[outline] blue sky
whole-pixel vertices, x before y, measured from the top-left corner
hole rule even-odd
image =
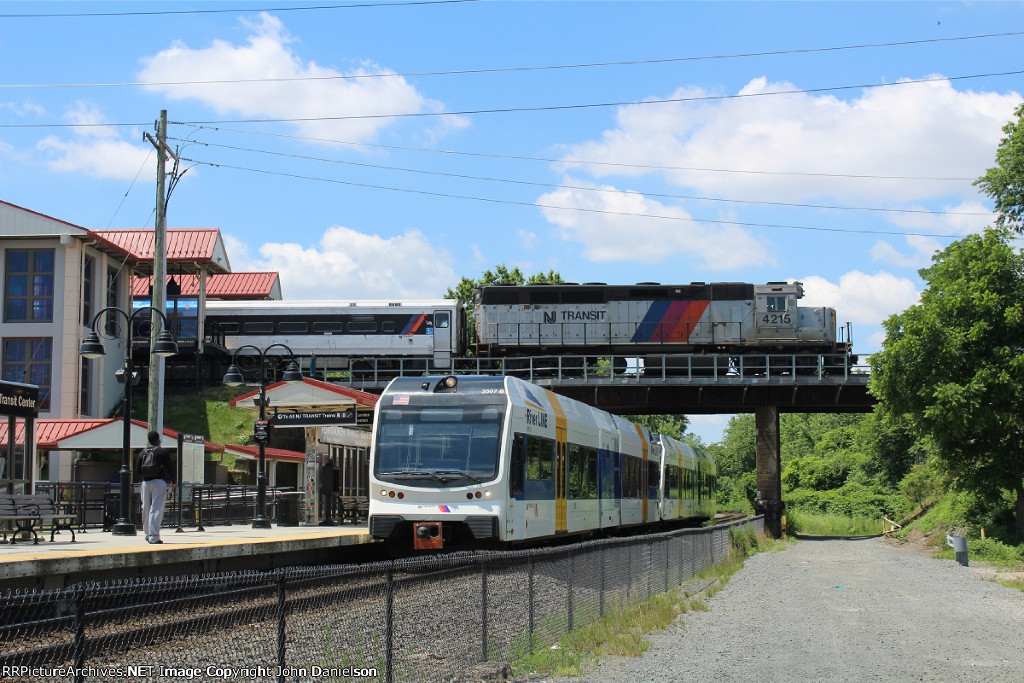
[[[143,135],[166,108],[171,144],[179,148],[184,174],[169,198],[170,227],[218,227],[226,238],[233,270],[279,270],[286,299],[433,298],[458,281],[500,263],[531,273],[554,268],[569,282],[803,281],[806,304],[835,306],[840,320],[852,322],[856,350],[868,355],[882,344],[881,320],[915,302],[923,285],[916,271],[952,240],[991,224],[990,204],[970,183],[992,165],[1002,130],[1024,94],[1024,49],[1024,3],[838,2],[259,2],[0,2],[0,199],[93,229],[153,226],[156,160]],[[693,418],[696,433],[715,440],[725,418]]]

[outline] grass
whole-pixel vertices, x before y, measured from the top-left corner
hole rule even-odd
[[[812,513],[797,510],[788,512],[786,516],[786,525],[789,533],[819,536],[853,537],[860,536],[872,536],[882,533],[882,517],[853,517],[831,514]]]
[[[673,623],[679,616],[688,612],[710,610],[707,600],[726,585],[732,575],[742,567],[745,558],[759,551],[784,549],[785,544],[762,534],[740,530],[729,534],[733,547],[726,560],[698,574],[694,581],[653,597],[641,603],[616,610],[596,621],[565,636],[553,646],[534,652],[523,653],[511,663],[515,674],[541,674],[561,676],[577,676],[601,659],[610,656],[632,657],[641,655],[650,645],[645,635],[663,629]],[[709,579],[711,586],[701,592],[692,593],[694,585],[706,585]]]
[[[171,429],[189,434],[200,434],[213,443],[222,444],[245,444],[249,442],[253,434],[254,413],[241,408],[234,408],[229,405],[229,400],[252,390],[244,387],[217,387],[204,390],[201,394],[189,393],[166,395],[164,410],[164,424]],[[225,462],[229,468],[234,464]],[[227,461],[231,456],[224,456]]]

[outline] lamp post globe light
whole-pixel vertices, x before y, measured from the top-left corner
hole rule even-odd
[[[178,351],[177,344],[168,330],[166,319],[160,310],[149,307],[142,307],[129,314],[118,307],[105,307],[95,315],[90,326],[92,330],[80,346],[79,354],[89,359],[96,359],[105,356],[105,350],[96,325],[105,313],[115,313],[126,321],[123,338],[125,346],[125,359],[123,369],[123,381],[125,385],[123,403],[122,463],[119,473],[120,483],[119,518],[112,528],[112,535],[136,535],[136,528],[130,516],[131,492],[131,438],[132,386],[135,375],[133,357],[132,330],[136,319],[143,320],[146,315],[152,322],[154,313],[161,322],[162,330],[150,350],[150,354],[163,357],[175,355]],[[111,334],[105,329],[102,337],[109,339],[121,339],[120,335]],[[122,372],[118,371],[117,376],[122,380]]]
[[[260,392],[259,397],[259,420],[255,426],[266,427],[266,362],[267,352],[276,348],[284,349],[289,357],[294,357],[294,353],[286,344],[274,343],[262,349],[254,345],[246,344],[238,347],[232,354],[232,361],[223,379],[224,384],[230,386],[239,386],[246,382],[238,363],[248,363],[252,366],[258,360]],[[272,524],[266,514],[266,497],[267,481],[265,447],[267,439],[267,432],[254,429],[258,447],[257,488],[256,509],[251,528],[270,529]],[[303,377],[295,359],[289,361],[282,376],[282,381],[289,383],[303,382]],[[242,354],[249,349],[253,354]]]

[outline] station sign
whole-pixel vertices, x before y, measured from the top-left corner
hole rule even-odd
[[[350,408],[346,410],[313,412],[277,413],[272,418],[274,427],[334,426],[350,425],[359,426],[372,426],[373,412],[366,410],[360,411],[354,408]]]
[[[0,380],[0,415],[20,417],[38,417],[39,390],[38,386]]]
[[[257,443],[267,443],[269,439],[268,432],[268,420],[256,420],[254,423],[254,438]]]

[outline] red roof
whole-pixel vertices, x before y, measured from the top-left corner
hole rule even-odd
[[[208,266],[215,265],[225,272],[229,270],[229,264],[220,262],[217,257],[222,248],[219,228],[167,228],[166,233],[166,247],[167,262],[189,264],[199,262]],[[154,257],[155,229],[129,229],[127,230],[96,230],[94,234],[124,249],[141,262],[151,263]]]
[[[121,423],[121,417],[109,419],[86,418],[82,419],[40,419],[35,421],[37,449],[46,450],[56,450],[61,440],[105,426],[112,423]],[[8,422],[3,420],[0,424],[0,448],[6,448],[8,443]],[[24,420],[17,420],[16,425],[15,439],[16,444],[24,444]],[[216,452],[223,452],[225,447],[204,440],[205,450]],[[169,437],[177,438],[179,432],[165,427],[162,434]],[[144,428],[148,426],[140,420],[132,420],[132,424]],[[121,444],[117,444],[117,448],[121,448]]]
[[[380,397],[372,393],[361,391],[311,378],[303,377],[303,383],[352,399],[359,405],[372,407],[376,405]],[[240,402],[244,402],[260,394],[258,389],[236,397],[229,402],[233,408]],[[277,387],[286,386],[287,382],[276,382],[266,386],[266,391],[270,392]]]
[[[206,286],[207,297],[217,299],[270,299],[279,280],[279,274],[275,272],[235,272],[211,274],[207,277]],[[197,296],[199,291],[199,279],[196,274],[174,274],[168,275],[168,281],[172,278],[180,287],[182,296]],[[133,297],[148,297],[153,277],[136,277],[133,281]]]

